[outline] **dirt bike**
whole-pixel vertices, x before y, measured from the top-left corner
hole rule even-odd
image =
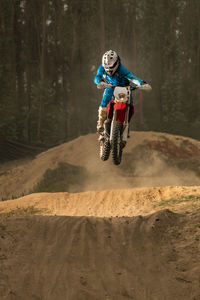
[[[104,161],[108,160],[111,152],[112,152],[112,159],[114,164],[118,166],[121,162],[123,149],[126,145],[129,134],[129,124],[131,116],[130,108],[134,109],[132,104],[131,106],[131,93],[133,90],[140,89],[147,90],[152,88],[147,84],[142,85],[133,87],[131,85],[123,87],[118,86],[114,87],[110,84],[104,82],[97,87],[99,88],[114,88],[114,99],[112,99],[108,105],[108,115],[107,119],[104,123],[104,131],[102,135],[101,134],[99,139],[100,145],[100,158]]]

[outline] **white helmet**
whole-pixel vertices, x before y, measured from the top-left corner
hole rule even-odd
[[[115,73],[118,68],[120,64],[120,59],[116,52],[112,50],[110,50],[105,53],[104,54],[102,58],[102,64],[107,74],[111,76]]]

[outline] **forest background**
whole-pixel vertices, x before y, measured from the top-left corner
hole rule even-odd
[[[102,91],[97,90],[93,79],[100,64],[102,55],[106,50],[113,49],[120,55],[123,64],[136,75],[150,83],[153,89],[151,93],[139,91],[135,93],[134,102],[137,109],[131,126],[133,130],[158,131],[187,136],[200,139],[200,0],[194,0],[80,0],[0,0],[0,140],[2,145],[9,142],[34,147],[50,147],[70,140],[80,135],[96,131],[97,112],[102,96]],[[6,156],[7,151],[5,147],[0,156]]]

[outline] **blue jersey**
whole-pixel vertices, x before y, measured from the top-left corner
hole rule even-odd
[[[142,79],[139,78],[134,75],[121,64],[117,70],[114,74],[115,75],[110,76],[106,73],[104,68],[101,64],[99,68],[98,67],[97,73],[94,79],[95,84],[99,84],[100,80],[103,78],[109,83],[113,85],[114,87],[117,86],[128,86],[130,81],[137,85],[141,85]],[[103,97],[100,106],[102,107],[106,107],[112,98],[113,96],[114,88],[106,88],[104,91]],[[131,103],[133,103],[133,100],[131,96]]]
[[[104,78],[106,81],[114,86],[125,86],[129,85],[129,81],[130,81],[137,85],[140,85],[142,81],[141,79],[137,77],[128,70],[121,64],[117,70],[114,74],[115,75],[110,76],[107,74],[106,73],[104,68],[101,64],[97,71],[97,73],[94,79],[94,81],[97,85],[99,83],[102,78]]]

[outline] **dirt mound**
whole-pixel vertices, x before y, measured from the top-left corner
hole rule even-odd
[[[14,214],[22,212],[34,212],[45,215],[57,215],[80,216],[109,217],[135,216],[140,214],[145,215],[158,211],[164,208],[168,208],[176,212],[180,212],[196,208],[200,208],[200,186],[194,186],[190,187],[168,187],[146,188],[140,188],[121,190],[114,190],[96,191],[72,194],[68,193],[49,193],[31,194],[18,199],[0,202],[0,214]]]
[[[112,218],[40,216],[0,217],[0,246],[1,250],[0,287],[1,299],[10,300],[24,299],[95,300],[123,300],[127,299],[150,300],[179,299],[185,300],[200,299],[199,275],[200,271],[200,248],[199,244],[200,236],[200,211],[181,215],[173,213],[168,210],[163,210],[144,217],[140,216],[127,218]]]
[[[200,181],[200,142],[193,139],[161,133],[149,132],[131,132],[131,137],[124,151],[122,163],[118,167],[113,165],[112,161],[102,162],[99,157],[99,153],[97,135],[93,134],[80,137],[74,140],[51,149],[40,154],[33,160],[24,163],[15,167],[9,167],[5,165],[0,168],[0,198],[9,199],[33,192],[80,192],[90,190],[98,190],[122,188],[129,188],[147,186],[191,185],[199,185]]]

